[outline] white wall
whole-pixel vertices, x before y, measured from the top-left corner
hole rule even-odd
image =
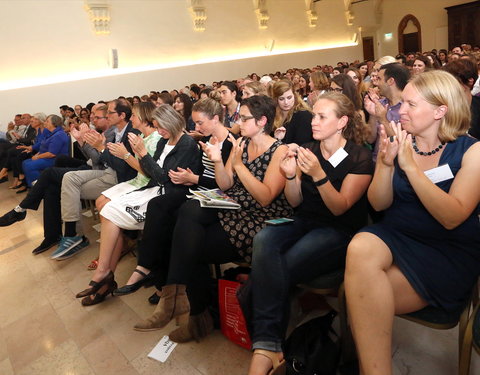
[[[10,1],[0,0],[0,33],[2,37],[0,87],[24,87],[33,84],[33,79],[62,77],[63,81],[73,80],[79,72],[98,77],[108,66],[108,51],[113,48],[118,50],[120,68],[127,69],[176,62],[195,64],[204,59],[220,58],[228,59],[240,54],[263,55],[267,44],[275,40],[273,52],[279,53],[296,49],[313,49],[351,41],[355,28],[346,25],[342,0],[325,0],[314,4],[318,17],[317,27],[308,27],[305,0],[267,0],[267,10],[270,17],[267,30],[259,30],[252,0],[202,0],[207,12],[206,31],[194,32],[188,0],[110,0],[110,35],[95,36],[82,0],[22,0]],[[175,68],[34,87],[0,91],[0,127],[5,127],[15,113],[43,111],[56,113],[60,104],[74,105],[124,95],[144,94],[151,89],[178,88],[189,83],[240,77],[252,72],[263,73],[286,69],[293,66],[306,67],[322,63],[334,64],[340,60],[355,60],[361,53],[358,47],[346,49],[334,49],[243,60],[199,65],[188,68]]]
[[[110,35],[95,36],[82,0],[18,0],[14,1],[0,1],[0,34],[6,43],[2,43],[2,68],[0,72],[0,83],[35,77],[54,75],[84,71],[93,71],[107,68],[108,53],[111,48],[117,49],[120,57],[120,67],[125,68],[189,60],[193,61],[212,56],[220,57],[247,52],[263,52],[265,44],[275,39],[275,51],[318,46],[327,43],[331,44],[350,40],[354,30],[346,25],[342,7],[337,6],[342,0],[325,0],[315,4],[318,14],[318,27],[310,28],[307,21],[305,0],[267,0],[267,10],[270,17],[267,29],[259,30],[252,0],[202,0],[207,12],[206,31],[195,33],[188,0],[110,0]]]
[[[158,90],[178,88],[193,82],[210,84],[214,80],[236,79],[244,76],[248,73],[255,72],[259,74],[278,70],[283,71],[293,66],[310,67],[320,64],[330,63],[334,64],[339,60],[353,61],[361,55],[361,48],[357,46],[322,51],[306,52],[225,62],[197,65],[193,67],[184,67],[108,77],[99,78],[5,91],[0,92],[0,119],[3,128],[13,118],[14,114],[27,112],[32,113],[41,111],[47,113],[58,113],[58,107],[63,104],[73,105],[78,104],[85,105],[91,101],[95,102],[102,99],[106,100],[118,97],[120,95],[129,96],[146,94],[151,90]]]

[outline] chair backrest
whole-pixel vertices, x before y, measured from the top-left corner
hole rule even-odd
[[[462,338],[459,356],[459,375],[469,375],[470,371],[471,355],[472,345],[480,355],[480,308],[478,286],[477,282],[472,295],[473,311],[468,321],[464,334]]]

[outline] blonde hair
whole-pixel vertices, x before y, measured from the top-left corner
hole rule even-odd
[[[211,120],[216,115],[217,115],[220,123],[223,123],[224,115],[224,110],[220,102],[212,98],[205,98],[198,101],[193,105],[192,112],[198,112],[202,113],[207,116],[207,118]]]
[[[258,81],[254,81],[246,84],[243,86],[251,89],[254,93],[256,95],[267,95],[267,91],[265,85]]]
[[[359,145],[365,144],[370,134],[369,127],[366,127],[361,116],[355,108],[353,103],[346,95],[335,92],[327,92],[319,97],[318,101],[323,99],[331,101],[335,104],[334,112],[339,119],[344,116],[348,117],[347,125],[343,128],[342,133],[345,139],[350,140]]]
[[[387,56],[389,55],[385,56],[384,56],[376,60],[375,63],[381,64],[380,65],[380,66],[391,63],[395,63],[397,62],[395,58],[392,56]]]
[[[308,106],[302,99],[294,89],[292,81],[286,80],[281,80],[276,82],[272,87],[271,91],[272,97],[275,102],[276,108],[276,112],[274,121],[273,126],[273,131],[283,126],[284,123],[290,122],[294,113],[301,110],[309,110]],[[282,112],[278,104],[278,98],[289,90],[291,90],[294,97],[294,106],[290,110],[287,115],[285,119],[283,119]]]
[[[173,139],[181,134],[185,129],[185,120],[182,115],[177,112],[173,107],[167,104],[161,104],[153,113],[153,119],[157,121],[160,127],[168,131]]]
[[[310,79],[313,83],[315,91],[316,90],[328,90],[330,86],[330,84],[329,80],[326,75],[322,72],[320,71],[316,71],[311,74]]]
[[[139,118],[140,122],[145,123],[150,127],[154,127],[153,120],[153,112],[154,112],[156,108],[154,104],[152,102],[148,101],[149,102],[141,102],[134,104],[132,108],[132,112]]]
[[[417,75],[409,82],[417,90],[424,100],[435,106],[446,105],[447,111],[440,121],[438,136],[441,142],[447,142],[455,140],[458,136],[466,134],[470,126],[471,116],[470,107],[460,84],[454,76],[444,71],[437,70],[433,70]]]

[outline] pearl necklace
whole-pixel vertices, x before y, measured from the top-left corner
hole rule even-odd
[[[429,156],[434,154],[438,152],[444,147],[445,143],[446,142],[443,142],[433,150],[429,152],[424,152],[419,150],[416,143],[415,136],[412,136],[412,144],[414,151],[418,154],[422,156]]]

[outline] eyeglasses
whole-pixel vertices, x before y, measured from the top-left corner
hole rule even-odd
[[[104,117],[94,116],[95,121],[96,120],[105,119],[108,117]]]
[[[240,116],[240,120],[243,122],[245,122],[251,119],[254,119],[254,116]]]
[[[344,92],[343,91],[343,89],[341,88],[330,88],[329,91],[334,91],[340,93]]]

